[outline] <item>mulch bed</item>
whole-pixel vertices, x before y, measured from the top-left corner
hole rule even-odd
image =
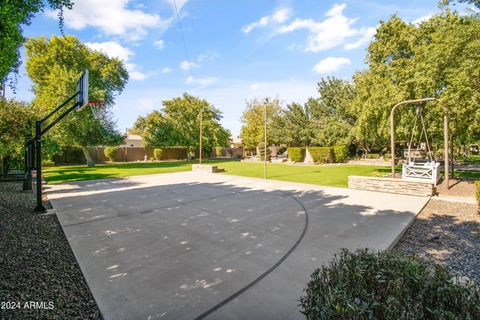
[[[399,241],[393,250],[411,256],[418,256],[429,261],[441,264],[459,276],[467,277],[478,285],[480,284],[480,216],[475,205],[465,203],[444,201],[432,199],[418,216],[416,220]],[[454,195],[459,194],[456,189]]]
[[[101,319],[101,315],[57,219],[56,215],[37,215],[31,212],[36,205],[33,193],[22,192],[22,182],[1,182],[0,187],[0,304],[0,319]]]

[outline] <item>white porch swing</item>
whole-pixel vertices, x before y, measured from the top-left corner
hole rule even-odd
[[[422,181],[431,183],[436,186],[440,178],[440,164],[433,159],[429,141],[423,116],[423,107],[418,106],[416,110],[416,116],[409,143],[408,144],[408,149],[406,153],[407,163],[402,164],[402,179],[412,181]],[[412,155],[412,146],[419,119],[420,119],[421,129],[416,149]],[[426,150],[420,148],[423,135],[425,139]],[[418,159],[426,159],[426,161],[418,161]]]

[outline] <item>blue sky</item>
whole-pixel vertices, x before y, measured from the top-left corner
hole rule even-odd
[[[123,93],[117,97],[113,111],[119,127],[122,131],[132,126],[136,118],[162,106],[160,101],[181,95],[185,91],[208,100],[223,112],[222,124],[237,136],[241,125],[240,118],[246,101],[255,97],[277,96],[286,103],[293,101],[303,103],[311,96],[317,96],[316,84],[322,76],[334,76],[347,79],[357,70],[364,68],[365,50],[380,20],[385,20],[396,13],[402,18],[412,22],[438,12],[437,0],[416,0],[390,1],[368,0],[330,1],[307,0],[297,1],[243,0],[239,1],[221,0],[175,0],[180,13],[188,55],[185,52],[175,13],[173,0],[139,1],[128,0],[75,0],[74,9],[65,13],[65,33],[74,35],[91,47],[124,60],[130,75],[130,80]],[[55,12],[46,11],[35,18],[30,26],[25,27],[25,35],[29,37],[59,35],[59,30]],[[30,90],[31,84],[22,67],[16,97],[27,101],[33,96]]]

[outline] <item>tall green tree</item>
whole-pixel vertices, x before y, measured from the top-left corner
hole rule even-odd
[[[18,73],[18,69],[21,63],[20,56],[20,49],[25,40],[23,36],[23,26],[30,24],[33,17],[39,12],[43,11],[47,4],[53,9],[59,9],[59,15],[60,27],[62,27],[63,19],[63,8],[72,9],[73,2],[69,0],[50,0],[46,1],[42,0],[0,0],[0,82],[5,80],[10,73]]]
[[[477,139],[480,135],[479,82],[480,64],[480,20],[476,15],[462,16],[448,9],[417,26],[401,20],[398,16],[393,16],[387,21],[381,23],[377,30],[374,41],[369,45],[367,59],[368,69],[355,75],[354,80],[358,94],[353,105],[354,113],[359,115],[355,125],[355,137],[360,140],[367,141],[370,147],[380,148],[387,146],[390,138],[389,127],[389,114],[393,105],[403,100],[427,97],[438,96],[438,101],[428,105],[425,110],[426,123],[429,136],[441,144],[443,133],[443,114],[446,109],[450,116],[450,127],[452,134],[465,143]],[[396,114],[397,140],[409,140],[416,111],[411,107],[402,107]]]
[[[440,7],[444,7],[450,5],[450,4],[454,4],[457,2],[463,4],[474,5],[476,8],[480,9],[480,0],[440,0],[439,3]]]
[[[189,147],[192,152],[197,152],[200,140],[200,120],[202,120],[203,133],[202,144],[203,153],[207,154],[216,146],[227,146],[230,136],[230,132],[223,127],[220,122],[222,116],[221,111],[206,100],[185,93],[180,97],[163,101],[163,108],[153,111],[145,117],[139,117],[135,123],[134,130],[140,133],[149,148],[175,146]]]
[[[332,77],[327,77],[320,80],[318,84],[318,88],[319,98],[310,98],[305,105],[305,108],[310,115],[310,129],[312,133],[311,143],[322,146],[331,146],[339,144],[348,145],[352,142],[352,129],[356,121],[357,114],[352,111],[352,104],[356,95],[356,90],[354,84],[348,81]]]
[[[265,109],[266,107],[267,123],[267,144],[276,143],[274,144],[283,143],[282,138],[277,131],[278,127],[276,124],[279,119],[281,111],[280,100],[277,98],[273,99],[269,98],[265,98],[261,100],[255,99],[247,102],[246,108],[242,115],[241,120],[242,124],[240,136],[242,137],[244,145],[248,147],[256,147],[259,143],[264,141]]]
[[[276,142],[286,144],[289,146],[308,146],[312,143],[315,134],[311,116],[308,108],[296,103],[292,103],[280,112],[279,116],[275,118],[272,125],[274,134],[278,135],[280,139]]]
[[[105,104],[101,109],[102,121],[95,119],[88,107],[79,112],[74,112],[60,122],[55,128],[51,130],[50,137],[63,146],[77,146],[82,148],[88,165],[94,165],[93,160],[89,152],[88,146],[119,144],[123,138],[115,128],[115,124],[112,119],[111,110],[115,97],[122,92],[128,80],[128,73],[122,61],[116,58],[110,58],[101,52],[92,50],[82,43],[75,37],[71,36],[59,37],[54,36],[50,39],[43,37],[29,39],[26,43],[26,54],[27,58],[26,69],[29,76],[33,83],[33,90],[35,97],[33,104],[38,107],[40,114],[47,114],[76,92],[76,82],[84,69],[89,69],[89,100],[102,100]]]
[[[0,97],[0,160],[2,164],[2,174],[5,175],[11,164],[20,163],[23,158],[23,151],[26,137],[30,137],[32,133],[32,129],[36,119],[36,110],[26,103],[14,100],[7,100]]]

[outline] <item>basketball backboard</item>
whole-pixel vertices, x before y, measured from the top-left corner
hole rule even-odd
[[[78,106],[77,107],[77,111],[81,110],[88,105],[89,101],[88,99],[89,79],[89,74],[88,69],[85,69],[77,83],[77,96],[76,101]]]

